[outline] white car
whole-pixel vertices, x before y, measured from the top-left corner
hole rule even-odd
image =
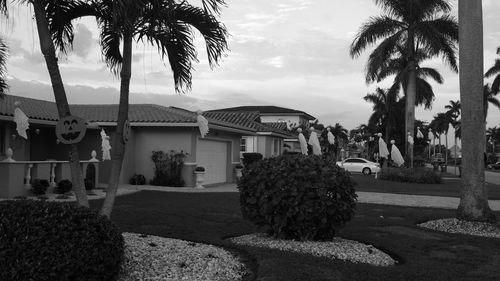
[[[339,166],[350,172],[359,172],[364,174],[365,175],[370,175],[373,171],[373,173],[377,173],[380,172],[380,167],[379,163],[377,163],[367,160],[363,158],[348,158],[344,160],[335,163]]]

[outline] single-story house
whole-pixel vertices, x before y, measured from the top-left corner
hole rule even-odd
[[[261,124],[251,116],[241,112],[223,113],[207,112],[203,114],[209,123],[209,132],[203,139],[199,131],[195,112],[173,107],[167,107],[151,104],[131,104],[129,110],[129,120],[131,128],[131,135],[125,155],[120,182],[125,184],[135,174],[143,174],[148,181],[154,177],[154,165],[151,159],[152,151],[184,151],[187,155],[182,172],[182,177],[188,186],[195,186],[194,169],[198,166],[206,167],[205,184],[235,182],[234,166],[240,163],[242,146],[249,138],[259,143],[258,151],[267,157],[281,154],[283,139],[291,137],[286,132]],[[7,95],[0,102],[0,160],[7,158],[6,152],[9,147],[13,150],[13,159],[24,166],[22,172],[28,180],[35,177],[42,177],[38,171],[41,162],[50,161],[57,163],[69,159],[64,145],[58,142],[55,132],[55,126],[59,120],[55,103],[46,101]],[[90,160],[92,150],[97,151],[97,159],[102,159],[101,142],[101,129],[105,130],[112,146],[115,132],[118,105],[92,105],[70,105],[72,115],[81,117],[87,121],[87,133],[78,146],[80,159]],[[19,108],[29,117],[30,126],[27,140],[17,134],[13,119],[16,101],[20,102]],[[107,160],[98,162],[98,183],[103,184],[107,183],[111,162]],[[56,181],[70,175],[50,166],[44,178]],[[6,170],[7,162],[0,162],[0,176]]]

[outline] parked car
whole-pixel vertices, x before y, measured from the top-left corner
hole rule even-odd
[[[353,172],[360,172],[366,175],[370,175],[372,172],[376,173],[380,172],[380,167],[379,163],[377,163],[367,160],[363,158],[348,158],[343,161],[336,162],[337,165],[343,168],[348,171]]]

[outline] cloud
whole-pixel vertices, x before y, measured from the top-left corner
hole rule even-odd
[[[82,58],[86,58],[89,54],[94,44],[94,40],[92,36],[92,32],[84,25],[79,23],[76,27],[74,40],[73,45],[73,51],[78,57]]]

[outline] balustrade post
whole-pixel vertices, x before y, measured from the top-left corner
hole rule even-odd
[[[51,187],[55,187],[56,186],[55,177],[55,168],[57,164],[55,163],[51,163],[50,170],[50,185]]]
[[[31,171],[33,167],[33,164],[28,164],[27,173],[26,172],[25,182],[25,186],[26,188],[30,188],[31,186]]]

